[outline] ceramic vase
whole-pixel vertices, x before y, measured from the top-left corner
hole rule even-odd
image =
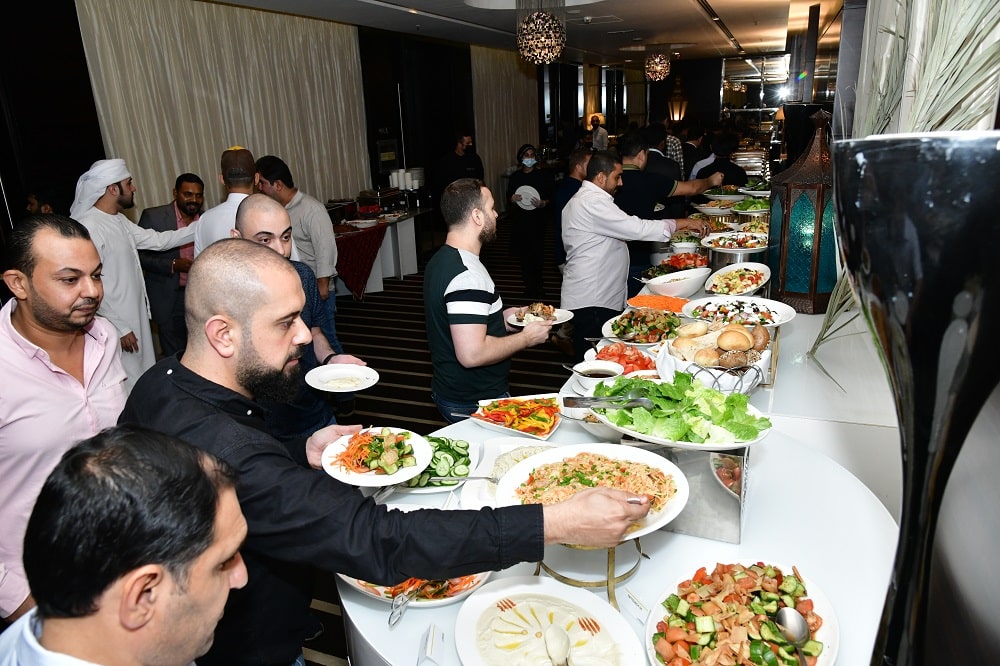
[[[849,279],[880,353],[891,386],[900,429],[903,472],[903,494],[898,548],[871,664],[993,663],[1000,638],[1000,613],[989,614],[1000,607],[995,564],[1000,555],[997,481],[1000,441],[996,428],[968,437],[975,422],[998,410],[994,392],[1000,375],[993,359],[1000,325],[1000,223],[1000,131],[881,136],[836,142],[832,145],[837,232]],[[987,455],[959,479],[950,479],[965,445],[973,440]],[[972,509],[958,516],[951,510],[942,521],[942,506],[958,506],[954,499],[971,495],[985,501],[966,503]],[[963,586],[945,584],[968,577]]]

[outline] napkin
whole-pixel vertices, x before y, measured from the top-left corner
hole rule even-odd
[[[445,663],[444,648],[444,632],[433,623],[431,623],[423,635],[417,661],[417,666],[441,666]]]

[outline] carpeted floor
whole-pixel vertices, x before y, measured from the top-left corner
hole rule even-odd
[[[363,359],[380,374],[379,384],[357,395],[354,416],[339,419],[343,422],[408,428],[420,434],[427,434],[446,425],[430,397],[431,363],[427,345],[422,296],[423,267],[433,250],[433,243],[425,237],[418,273],[401,279],[386,279],[384,291],[367,295],[360,303],[347,296],[338,298],[337,331],[346,351]],[[331,666],[346,665],[346,644],[333,575],[324,571],[320,576],[313,605],[314,612],[327,628],[323,635],[304,646],[308,664]],[[512,395],[524,395],[557,391],[569,373],[560,365],[571,360],[549,342],[519,353],[513,358],[510,379]],[[511,229],[500,220],[497,241],[485,247],[481,256],[506,305],[527,305],[530,301],[522,297],[524,289],[517,257],[512,255]],[[547,303],[557,305],[561,278],[552,258],[552,234],[550,230],[544,237],[547,263],[544,275]],[[516,239],[516,243],[529,242],[533,239]]]

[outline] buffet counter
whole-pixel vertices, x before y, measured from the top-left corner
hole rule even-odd
[[[640,560],[632,540],[615,549],[615,574],[624,574],[638,562],[637,571],[616,586],[616,600],[627,621],[645,647],[649,633],[645,626],[648,612],[660,613],[657,605],[668,589],[703,565],[710,569],[717,563],[768,561],[786,567],[795,566],[828,599],[839,628],[835,642],[836,660],[820,659],[820,666],[868,663],[879,624],[896,548],[901,475],[898,434],[888,384],[870,336],[860,319],[847,323],[835,338],[824,343],[812,358],[808,353],[822,325],[822,315],[798,315],[781,326],[780,347],[770,386],[755,389],[750,402],[770,417],[773,427],[766,437],[749,448],[750,460],[739,516],[742,524],[737,540],[706,538],[685,530],[680,521],[640,537],[641,549],[649,558]],[[444,635],[436,665],[460,665],[454,625],[463,602],[411,610],[394,628],[387,625],[390,604],[363,594],[342,580],[339,585],[352,665],[359,666],[415,663],[427,629],[432,625]],[[545,548],[544,562],[553,572],[579,580],[607,580],[607,551],[583,551],[558,545]],[[395,493],[388,502],[460,509],[466,496],[460,491],[427,494]],[[432,435],[464,439],[478,446],[498,435],[472,421],[464,421],[438,430]],[[692,475],[686,472],[693,496],[739,504],[740,498],[728,496],[712,474]],[[545,443],[558,446],[599,441],[578,422],[565,419]],[[523,563],[491,575],[490,582],[536,573],[535,563]],[[606,586],[588,588],[598,599],[610,600]],[[658,454],[677,459],[671,449],[657,448]],[[521,437],[525,446],[542,442]],[[560,393],[570,393],[568,381]],[[686,511],[695,508],[689,499]]]
[[[641,561],[635,574],[618,585],[617,597],[624,616],[645,646],[645,609],[658,612],[657,605],[667,589],[702,566],[713,567],[716,563],[767,561],[797,568],[829,598],[839,623],[839,639],[826,649],[837,649],[837,664],[868,663],[875,638],[895,551],[898,529],[881,502],[858,480],[835,462],[781,432],[772,432],[753,448],[752,477],[748,477],[742,539],[736,544],[659,530],[641,537],[641,549],[650,559]],[[340,580],[338,584],[352,662],[355,666],[415,664],[424,632],[433,624],[445,635],[437,665],[461,665],[455,643],[455,622],[463,602],[431,608],[412,608],[395,627],[388,627],[389,604],[366,595]],[[565,575],[581,579],[600,579],[607,565],[607,551],[582,551],[558,545],[546,547],[545,562]],[[478,442],[493,437],[493,433],[468,420],[442,429],[432,434]],[[590,442],[594,438],[577,423],[565,421],[547,442],[556,445]],[[438,507],[448,501],[449,492],[429,494],[396,493],[390,501]],[[637,557],[635,545],[630,540],[616,548],[616,563],[624,570],[634,565]],[[534,574],[535,564],[525,563],[492,574],[491,580]],[[608,600],[606,587],[589,588],[598,598]],[[721,486],[691,488],[691,493],[720,491]],[[459,508],[453,495],[450,508]]]

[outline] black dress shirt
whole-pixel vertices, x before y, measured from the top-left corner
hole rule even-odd
[[[187,370],[175,357],[167,357],[144,374],[131,393],[119,421],[136,423],[179,437],[227,461],[239,474],[237,493],[250,530],[242,552],[250,580],[245,588],[231,592],[211,650],[197,664],[288,666],[300,653],[312,597],[314,566],[376,583],[393,585],[411,577],[441,579],[510,567],[517,562],[541,560],[544,548],[542,506],[533,505],[474,511],[387,511],[358,490],[306,465],[304,444],[287,447],[267,433],[261,408],[255,402]]]

